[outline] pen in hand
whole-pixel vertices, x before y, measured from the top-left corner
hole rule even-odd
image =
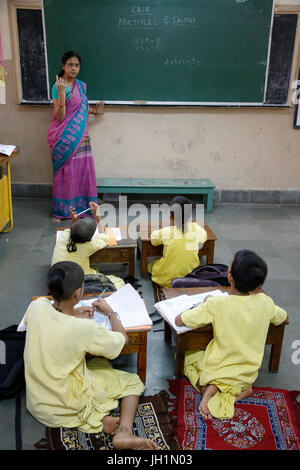
[[[105,288],[102,292],[97,299],[98,302],[101,298],[102,298],[104,293],[105,293],[106,290],[107,292],[107,288]],[[108,316],[106,316],[105,321],[105,329],[107,325]]]
[[[105,292],[106,290],[107,292],[107,288],[105,288],[97,299],[98,302],[102,297]]]
[[[101,300],[102,297],[105,292],[106,290],[107,292],[107,288],[106,287],[98,297],[96,300],[97,303],[99,300]],[[97,310],[97,307],[94,307],[95,310]]]

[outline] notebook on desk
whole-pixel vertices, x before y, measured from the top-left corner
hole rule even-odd
[[[129,284],[125,284],[124,286],[109,296],[105,297],[105,300],[113,310],[117,312],[123,326],[127,330],[138,330],[152,327],[152,321],[148,313],[144,302],[136,290]],[[105,326],[111,330],[111,323],[103,313],[95,311],[94,320],[101,326]],[[91,305],[97,298],[90,299],[81,301],[81,305]]]
[[[112,294],[105,297],[105,301],[109,304],[112,309],[118,313],[123,327],[127,330],[140,330],[151,329],[152,325],[152,321],[148,313],[144,302],[136,290],[129,284],[126,284],[124,286]],[[101,326],[111,329],[111,324],[108,318],[100,312],[95,311],[93,320],[97,322]],[[74,308],[82,306],[91,306],[93,302],[98,298],[94,297],[89,299],[81,300]],[[24,322],[25,314],[19,325],[17,331],[26,331],[26,326]]]
[[[3,155],[11,156],[14,151],[15,151],[16,147],[17,146],[11,145],[6,145],[0,144],[0,154],[5,154]]]
[[[218,295],[226,296],[229,294],[220,290],[215,290],[207,292],[203,293],[194,295],[182,295],[158,302],[154,306],[155,309],[172,328],[176,330],[177,334],[181,334],[185,332],[190,331],[192,329],[185,326],[179,327],[175,324],[175,320],[176,316],[182,313],[187,310],[195,307],[203,303],[207,296],[220,296]]]

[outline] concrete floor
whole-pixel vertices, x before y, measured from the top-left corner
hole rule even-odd
[[[205,216],[205,220],[219,238],[216,244],[214,262],[229,264],[235,252],[242,248],[252,249],[266,260],[270,272],[263,289],[273,298],[275,302],[287,310],[290,318],[290,325],[286,327],[280,367],[278,373],[269,373],[268,366],[270,347],[266,347],[263,361],[257,381],[254,385],[295,390],[300,390],[300,365],[294,364],[291,357],[295,351],[292,347],[293,342],[300,339],[300,318],[299,314],[300,294],[300,206],[288,205],[233,204],[220,204],[215,206],[213,211]],[[10,233],[0,233],[0,303],[1,307],[0,322],[0,329],[20,321],[33,295],[46,295],[46,277],[53,250],[55,227],[50,218],[50,199],[15,199],[13,203],[14,215],[14,228]],[[148,335],[148,341],[146,395],[154,394],[163,389],[168,389],[167,378],[174,378],[174,345],[168,346],[164,344],[162,330],[162,323],[158,323]],[[14,420],[15,399],[0,401],[0,450],[15,450]],[[22,421],[23,450],[35,449],[33,444],[44,436],[44,426],[39,423],[27,412],[25,404],[25,394],[23,394]],[[136,259],[136,277],[140,279],[143,294],[149,313],[153,312],[154,300],[150,278],[140,278],[139,260]],[[115,360],[115,366],[132,372],[136,371],[136,355],[125,355]],[[105,265],[101,271],[123,277],[127,276],[127,267],[123,265]],[[68,226],[68,222],[64,221],[60,226]]]

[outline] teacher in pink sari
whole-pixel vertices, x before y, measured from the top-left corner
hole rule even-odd
[[[87,127],[89,114],[104,114],[104,102],[99,103],[93,108],[89,107],[86,91],[86,84],[76,78],[80,72],[81,58],[75,51],[67,51],[62,58],[62,70],[56,77],[56,81],[52,88],[52,96],[54,107],[51,125],[48,130],[48,143],[50,148],[53,167],[52,210],[53,221],[58,222],[62,219],[70,218],[70,207],[74,207],[76,212],[80,212],[88,208],[91,201],[98,202],[94,162]],[[86,215],[90,215],[87,211]]]

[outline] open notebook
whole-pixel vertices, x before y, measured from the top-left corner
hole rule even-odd
[[[175,324],[175,320],[176,316],[180,314],[186,310],[193,308],[203,303],[207,296],[227,296],[228,293],[218,290],[214,290],[209,292],[193,295],[188,295],[184,294],[170,299],[158,302],[154,306],[156,311],[162,316],[165,321],[169,323],[172,328],[175,329],[178,334],[180,334],[192,330],[185,326],[179,327]]]
[[[149,316],[144,302],[136,290],[129,284],[125,284],[124,286],[109,296],[105,297],[105,299],[112,309],[118,313],[122,324],[125,329],[134,331],[138,330],[151,329],[152,325],[152,321]],[[93,319],[101,326],[111,329],[111,324],[108,318],[100,312],[95,311]],[[81,301],[74,307],[85,306],[89,306],[98,298],[96,297]],[[26,331],[24,316],[18,327],[17,331]]]
[[[14,145],[6,145],[0,144],[0,153],[4,154],[8,156],[9,156],[13,153],[16,148]]]
[[[148,313],[144,302],[136,290],[129,284],[125,284],[124,286],[109,296],[105,296],[105,301],[109,304],[112,309],[118,313],[123,327],[127,330],[138,330],[152,327],[152,321]],[[109,320],[103,313],[95,311],[94,320],[101,326],[105,326],[111,330],[111,325]],[[97,298],[92,298],[94,299],[83,300],[77,305],[91,305]]]

